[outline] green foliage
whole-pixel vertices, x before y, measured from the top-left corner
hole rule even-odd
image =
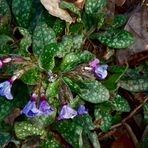
[[[147,103],[145,104],[144,105],[144,109],[143,107],[144,111],[144,117],[145,123],[148,123],[148,103]]]
[[[71,70],[77,66],[78,64],[82,63],[87,62],[95,57],[94,56],[92,53],[91,53],[87,51],[84,51],[76,53],[73,52],[66,55],[63,59],[60,66],[61,71],[67,71]]]
[[[100,12],[102,8],[106,5],[107,1],[105,0],[86,0],[85,7],[85,11],[86,13],[91,15],[98,12],[99,10]]]
[[[139,78],[141,79],[128,79],[130,80],[126,79],[128,80],[123,80],[119,81],[118,86],[119,86],[124,89],[132,92],[140,92],[147,91],[148,89],[148,79],[147,78],[145,79]]]
[[[24,83],[31,85],[35,85],[39,79],[40,78],[39,73],[39,72],[38,68],[33,68],[31,69],[30,69],[26,72],[23,74],[21,78]]]
[[[56,123],[54,123],[53,128],[55,130],[59,132],[57,133],[60,133],[63,138],[74,147],[79,148],[81,148],[83,144],[82,137],[82,133],[83,129],[82,127],[78,125],[74,122],[70,120],[62,120],[64,121],[60,121]]]
[[[8,143],[10,141],[11,137],[12,136],[8,133],[0,132],[0,147],[4,147],[4,145]]]
[[[91,37],[92,39],[96,39],[100,41],[102,44],[106,45],[111,48],[117,48],[115,49],[122,48],[126,48],[130,46],[132,43],[133,45],[134,40],[133,35],[129,32],[125,30],[117,29],[115,30],[110,30],[105,32],[99,33],[94,33]]]
[[[23,140],[24,139],[29,136],[38,135],[42,137],[40,138],[44,138],[46,136],[46,132],[44,131],[45,130],[37,126],[24,121],[25,122],[19,122],[15,123],[15,126],[14,127],[15,133],[18,138]]]
[[[39,64],[41,68],[43,68],[48,71],[53,69],[55,65],[55,62],[54,57],[58,51],[59,49],[56,43],[50,43],[52,44],[47,44],[49,45],[45,46],[43,51],[42,52],[42,53],[39,58]]]
[[[47,45],[51,43],[56,43],[56,37],[55,33],[52,28],[51,29],[48,25],[47,27],[47,24],[43,22],[39,22],[34,30],[33,35],[33,51],[34,53],[37,57],[41,55],[39,54],[42,54],[43,50],[45,47]]]
[[[127,101],[128,100],[126,100],[122,97],[119,95],[118,95],[113,99],[115,100],[111,101],[111,103],[116,111],[123,112],[129,112],[130,111],[130,107]]]
[[[32,10],[32,0],[13,0],[12,3],[12,10],[18,25],[20,27],[28,28],[30,23]]]
[[[79,94],[81,98],[85,100],[86,101],[93,103],[100,103],[105,101],[109,99],[109,91],[101,84],[102,83],[95,80],[93,81],[85,80],[87,81],[83,80],[85,81],[81,82],[82,83],[80,87],[81,89],[80,94]]]

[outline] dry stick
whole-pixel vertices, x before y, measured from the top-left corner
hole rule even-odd
[[[144,104],[148,101],[148,97],[146,97],[142,104],[141,104],[134,109],[128,116],[121,121],[121,123],[116,124],[111,127],[110,130],[112,130],[121,126],[126,123],[126,121],[130,119],[138,110],[142,108]],[[99,139],[103,140],[104,139],[108,137],[108,133],[107,133],[103,135],[101,134],[103,134],[102,132],[99,136]],[[110,134],[109,135],[110,137]],[[102,137],[102,138],[101,139],[101,137]],[[103,139],[103,137],[104,137],[104,138]]]
[[[136,148],[138,144],[138,142],[137,137],[135,135],[131,127],[126,123],[124,123],[124,125],[127,131],[133,142],[135,146]]]

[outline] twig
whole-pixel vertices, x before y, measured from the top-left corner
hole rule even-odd
[[[124,125],[128,133],[131,138],[133,143],[134,143],[135,147],[137,147],[138,143],[138,142],[137,138],[133,132],[132,128],[126,123],[124,123]]]
[[[112,135],[113,132],[114,134],[115,129],[121,126],[126,124],[126,121],[130,119],[132,116],[138,112],[138,109],[139,111],[148,100],[148,97],[146,97],[142,103],[143,104],[141,104],[134,109],[130,114],[119,123],[114,125],[111,127],[109,132],[104,134],[103,133],[103,132],[99,134],[99,139],[103,140],[104,139]]]

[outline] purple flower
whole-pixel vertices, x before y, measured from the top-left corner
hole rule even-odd
[[[84,105],[80,105],[77,111],[79,115],[88,114],[88,110],[86,109]]]
[[[101,79],[105,79],[107,75],[107,71],[108,65],[102,65],[94,67],[93,72],[94,70],[95,75]]]
[[[7,81],[0,83],[0,96],[5,96],[8,100],[12,100],[13,98],[12,93],[11,95],[11,91],[12,83],[10,81]]]
[[[0,70],[3,66],[3,63],[1,59],[0,62]]]
[[[58,120],[67,119],[73,118],[77,115],[77,111],[73,109],[68,105],[70,104],[65,104],[67,105],[63,105],[59,115],[58,118]]]
[[[89,66],[93,68],[97,66],[99,63],[100,62],[99,59],[96,58],[94,59],[93,60],[89,62]]]
[[[45,100],[41,100],[40,104],[39,105],[39,110],[43,113],[41,114],[47,115],[54,111],[49,105],[47,101]]]
[[[43,115],[47,115],[53,111],[53,110],[49,105],[44,96],[44,95],[41,96],[41,100],[39,105],[37,109],[37,107],[35,99],[36,99],[36,94],[32,94],[30,101],[27,103],[21,112],[21,114],[24,114],[29,117],[39,116]]]
[[[36,106],[36,102],[35,101],[31,99],[25,106],[21,111],[21,114],[24,114],[29,117],[39,116],[42,115],[42,111],[39,110]]]

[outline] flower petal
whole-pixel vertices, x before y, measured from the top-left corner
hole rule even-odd
[[[1,59],[0,62],[0,70],[3,66],[3,63]]]
[[[93,60],[89,62],[89,66],[93,68],[97,66],[99,63],[100,62],[99,59],[96,58],[94,59]]]
[[[105,79],[107,75],[107,71],[108,65],[100,65],[102,66],[98,66],[94,68],[94,72],[98,78],[99,77],[101,79]]]
[[[46,100],[42,100],[39,105],[39,109],[42,113],[43,111],[43,114],[47,115],[54,111],[49,105],[47,101]]]
[[[68,105],[64,105],[62,108],[60,113],[58,117],[58,120],[67,119],[73,118],[77,115],[77,111],[73,109]]]
[[[11,85],[10,81],[6,81],[2,83],[0,83],[0,96],[5,96],[8,100],[12,100],[13,98],[12,93],[11,95],[11,91],[12,83]]]
[[[88,110],[86,109],[84,105],[80,105],[77,111],[79,115],[86,114],[88,114]]]
[[[29,117],[39,116],[43,114],[42,113],[38,108],[37,110],[36,103],[35,101],[30,100],[25,106],[21,112],[23,114],[24,114]]]

